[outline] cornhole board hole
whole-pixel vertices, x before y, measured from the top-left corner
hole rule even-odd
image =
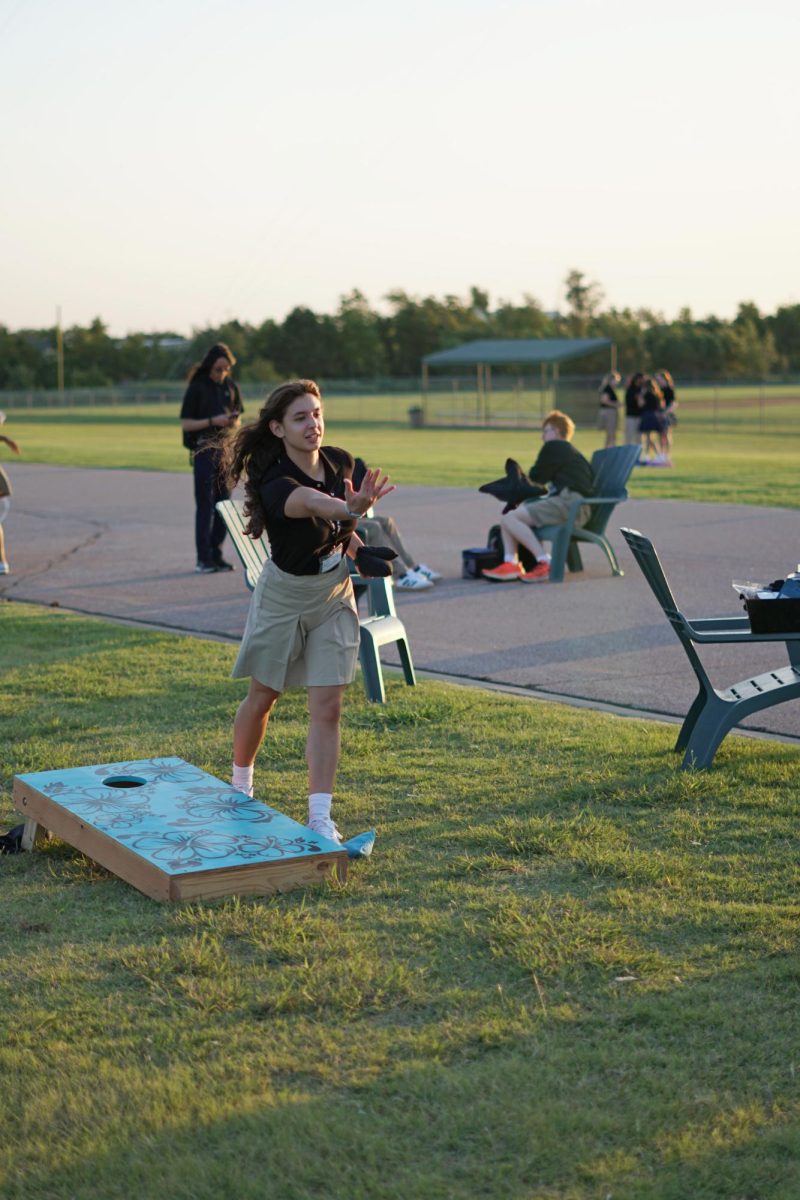
[[[179,758],[169,757],[16,775],[13,786],[14,805],[25,819],[24,848],[31,849],[39,831],[50,831],[151,898],[162,901],[207,899],[233,894],[267,894],[316,883],[334,872],[341,881],[347,876],[347,853],[334,842],[315,834],[287,816]]]

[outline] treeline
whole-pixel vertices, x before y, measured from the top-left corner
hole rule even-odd
[[[74,326],[63,331],[65,387],[98,387],[145,381],[180,381],[214,340],[227,341],[239,361],[237,375],[245,382],[262,382],[301,375],[325,380],[418,377],[422,355],[478,338],[609,337],[617,344],[619,368],[623,373],[665,367],[682,380],[762,379],[800,373],[800,305],[781,306],[772,314],[762,314],[753,303],[741,303],[734,319],[695,318],[687,307],[673,321],[652,310],[604,307],[602,290],[578,271],[570,271],[565,281],[565,313],[547,313],[531,295],[518,304],[501,301],[492,307],[488,293],[474,286],[467,298],[450,295],[420,298],[396,290],[385,297],[387,312],[376,312],[357,289],[342,297],[335,314],[319,314],[306,307],[295,307],[281,323],[268,318],[260,326],[233,320],[215,328],[195,329],[189,339],[171,332],[111,337],[99,317],[87,327]],[[22,390],[57,386],[56,329],[11,331],[0,324],[0,388]],[[583,359],[572,368],[587,373],[606,370],[608,358],[605,352],[594,359]]]

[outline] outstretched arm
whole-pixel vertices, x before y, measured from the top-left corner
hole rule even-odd
[[[12,451],[15,455],[20,455],[21,451],[17,442],[10,438],[4,435],[0,435],[0,441],[4,442]]]
[[[367,510],[395,488],[379,469],[366,471],[361,487],[356,492],[349,479],[345,479],[346,500],[341,500],[321,493],[312,488],[296,487],[286,499],[284,513],[287,518],[320,517],[328,520],[355,521],[365,514]]]

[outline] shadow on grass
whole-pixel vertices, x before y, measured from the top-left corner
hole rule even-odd
[[[509,1200],[554,1196],[585,1200],[610,1194],[644,1200],[720,1200],[744,1197],[796,1200],[795,1164],[800,1142],[796,1120],[797,1087],[782,1053],[794,1025],[786,963],[765,961],[756,967],[682,989],[677,1014],[675,996],[599,998],[579,1012],[547,1015],[527,1035],[453,1038],[428,1062],[422,1046],[405,1061],[390,1057],[360,1078],[323,1083],[318,1044],[289,1069],[263,1074],[227,1063],[223,1044],[195,1062],[107,1064],[99,1077],[87,1078],[87,1094],[69,1097],[53,1120],[59,1130],[52,1156],[75,1160],[53,1168],[23,1154],[8,1162],[5,1196],[72,1200],[170,1196],[178,1200],[255,1200],[267,1196],[288,1200],[344,1195],[350,1200],[398,1200],[481,1196]],[[330,1032],[329,1060],[358,1059],[352,1050],[363,1041],[366,1061],[375,1023],[366,1020]]]

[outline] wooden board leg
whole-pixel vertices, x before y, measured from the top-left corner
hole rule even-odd
[[[26,818],[23,832],[21,842],[22,849],[26,851],[33,850],[37,838],[40,834],[40,828],[37,822],[32,818]]]

